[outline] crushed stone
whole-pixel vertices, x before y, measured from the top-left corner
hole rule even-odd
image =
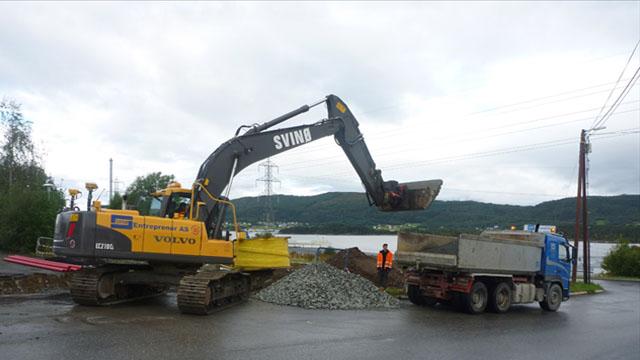
[[[337,310],[383,308],[393,308],[399,306],[399,300],[382,291],[368,280],[356,274],[343,271],[325,263],[317,263],[308,265],[293,272],[257,293],[255,297],[260,300],[276,304],[294,306],[310,309],[324,309]]]

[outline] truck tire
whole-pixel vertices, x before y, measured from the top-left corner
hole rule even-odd
[[[505,282],[499,282],[493,287],[489,301],[488,306],[491,311],[497,313],[504,313],[508,311],[511,305],[512,293],[511,287],[509,283]]]
[[[409,299],[412,303],[416,305],[421,306],[425,305],[424,297],[422,296],[421,291],[418,285],[408,285],[407,291],[407,295]]]
[[[562,301],[563,297],[562,289],[560,285],[556,283],[552,283],[548,288],[543,301],[539,302],[541,308],[546,311],[554,312],[558,310]]]
[[[478,314],[482,313],[486,309],[488,302],[488,291],[486,285],[480,281],[476,281],[473,285],[470,292],[461,296],[462,304],[465,311],[470,314]]]
[[[422,291],[420,291],[420,287],[417,285],[410,285],[408,286],[407,287],[407,297],[409,297],[409,301],[410,301],[416,305],[420,306],[429,305],[433,305],[436,303],[431,304],[429,303],[429,299],[422,295]]]
[[[423,295],[418,285],[408,285],[407,294],[410,301],[414,304],[420,306],[435,306],[438,302],[437,298],[428,297]]]
[[[438,299],[432,297],[424,296],[423,295],[423,300],[425,305],[431,307],[435,306],[439,301]]]

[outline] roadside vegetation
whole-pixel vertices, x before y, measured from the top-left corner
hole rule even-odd
[[[640,246],[630,246],[629,241],[622,241],[606,255],[603,260],[602,267],[606,271],[608,276],[629,277],[640,278]]]
[[[388,293],[388,294],[394,297],[398,298],[406,295],[405,292],[404,288],[390,287],[389,287],[384,290]]]
[[[61,190],[57,189],[41,165],[42,156],[36,149],[31,136],[31,122],[23,117],[19,104],[9,100],[0,100],[0,129],[4,132],[0,150],[0,249],[14,252],[29,253],[34,251],[38,236],[53,236],[55,217],[64,205],[64,197]]]
[[[589,283],[589,284],[582,282],[578,282],[574,283],[570,283],[570,292],[574,293],[575,292],[586,292],[590,294],[593,294],[597,292],[595,291],[603,290],[602,286],[598,284],[594,283]]]

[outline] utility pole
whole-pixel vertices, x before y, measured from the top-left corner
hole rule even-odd
[[[113,195],[112,188],[113,190],[113,160],[111,157],[109,160],[109,205],[111,205],[111,203]]]
[[[579,148],[579,169],[577,189],[576,204],[575,220],[574,233],[574,247],[579,250],[580,226],[580,217],[582,206],[581,196],[582,194],[582,173],[583,169],[581,160],[583,156],[583,150],[584,130],[582,130],[580,139]],[[577,256],[573,259],[572,274],[572,281],[574,284],[577,280],[577,273],[578,261]]]
[[[266,201],[265,208],[265,215],[264,219],[266,224],[275,224],[275,219],[273,209],[272,197],[273,193],[273,183],[280,183],[280,180],[274,177],[274,169],[278,170],[278,166],[269,159],[259,165],[259,169],[263,170],[264,175],[255,181],[264,183],[264,187],[262,195],[264,196]]]
[[[576,204],[576,216],[574,230],[575,235],[574,240],[574,246],[578,249],[580,236],[582,233],[583,255],[583,281],[589,284],[591,279],[590,272],[590,247],[588,223],[587,190],[587,185],[588,162],[587,158],[588,154],[591,150],[591,145],[589,141],[589,131],[582,129],[580,137],[579,162],[579,169]],[[577,259],[574,259],[572,274],[572,282],[575,282],[577,277]]]

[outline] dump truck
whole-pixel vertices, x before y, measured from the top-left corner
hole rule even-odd
[[[538,302],[545,311],[557,311],[562,301],[569,300],[569,285],[572,262],[576,255],[575,248],[560,234],[513,230],[509,231],[485,231],[478,235],[461,234],[457,237],[399,232],[396,256],[399,264],[406,268],[405,279],[406,291],[411,302],[417,305],[433,306],[438,303],[451,303],[471,314],[478,314],[488,310],[498,313],[507,312],[512,304],[522,304]]]
[[[331,135],[344,152],[363,184],[370,205],[387,212],[426,209],[436,197],[442,184],[441,180],[410,182],[384,181],[369,152],[357,121],[345,103],[335,95],[329,95],[321,100],[294,110],[265,123],[239,126],[233,137],[219,146],[202,164],[192,185],[187,188],[176,182],[150,196],[145,209],[127,210],[104,209],[98,200],[90,204],[85,212],[73,207],[57,215],[52,246],[53,254],[58,261],[83,265],[71,276],[70,293],[76,303],[86,305],[109,305],[161,294],[170,286],[176,286],[178,307],[182,313],[206,314],[245,299],[251,290],[251,272],[289,266],[287,239],[280,237],[248,239],[239,228],[234,205],[229,196],[234,177],[249,165]],[[314,123],[276,129],[272,128],[319,105],[326,105],[328,117]],[[55,266],[50,263],[13,259],[28,265]]]

